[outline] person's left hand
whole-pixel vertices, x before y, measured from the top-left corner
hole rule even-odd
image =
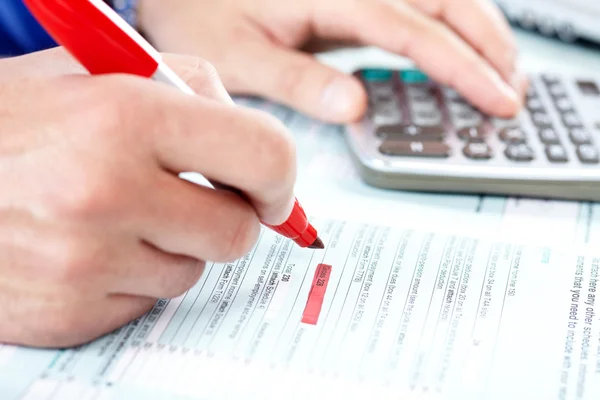
[[[373,45],[412,58],[418,66],[440,83],[454,87],[476,106],[490,114],[507,117],[513,115],[520,109],[526,86],[525,78],[515,69],[516,46],[508,25],[496,7],[488,0],[197,0],[141,0],[140,13],[141,28],[150,40],[162,51],[199,55],[214,64],[230,93],[260,95],[283,103],[326,121],[343,123],[358,119],[366,109],[366,94],[356,79],[319,63],[309,53],[298,51],[319,41]]]

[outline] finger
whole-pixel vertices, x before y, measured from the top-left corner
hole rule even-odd
[[[500,116],[512,116],[521,108],[522,100],[515,91],[501,77],[496,70],[458,36],[443,24],[426,16],[406,3],[383,1],[356,1],[345,7],[334,7],[338,2],[323,2],[323,12],[315,14],[314,26],[317,33],[322,36],[337,38],[350,38],[359,42],[378,46],[395,53],[406,55],[414,60],[416,64],[438,82],[452,86],[483,111]]]
[[[153,118],[133,119],[129,122],[140,125],[127,128],[133,132],[145,132],[144,140],[139,143],[146,145],[163,168],[173,173],[198,172],[209,180],[240,190],[252,204],[263,222],[273,225],[278,225],[285,221],[290,214],[294,203],[293,187],[296,179],[296,156],[294,143],[291,135],[280,121],[264,112],[249,109],[233,107],[197,97],[186,96],[172,89],[160,86],[144,87],[146,94],[142,99],[139,95],[141,88],[135,89],[140,83],[131,86],[131,94],[122,96],[125,100],[134,96],[137,109],[130,111]]]
[[[343,123],[357,119],[364,113],[366,106],[366,94],[362,86],[355,78],[320,63],[312,56],[292,50],[269,44],[258,43],[244,50],[253,53],[252,60],[241,72],[244,76],[239,79],[244,83],[244,90],[271,98],[322,120],[335,123]]]
[[[155,298],[172,298],[177,297],[189,290],[200,278],[204,270],[205,262],[194,258],[182,255],[167,253],[146,242],[139,240],[133,240],[128,244],[121,243],[121,257],[113,261],[110,280],[107,290],[112,294],[121,294],[141,296]]]
[[[517,48],[515,39],[506,20],[496,6],[488,0],[466,0],[462,1],[446,0],[409,0],[409,3],[433,17],[445,20],[457,32],[473,47],[489,61],[500,73],[506,81],[516,89],[518,88],[518,82],[512,83],[516,79],[516,62]]]
[[[184,55],[170,54],[163,54],[163,59],[167,65],[171,67],[176,74],[180,77],[199,95],[231,104],[233,104],[233,101],[223,85],[215,68],[208,62],[198,57]]]
[[[260,230],[260,223],[256,212],[248,203],[234,193],[202,187],[164,173],[158,179],[156,186],[159,190],[147,202],[141,215],[146,216],[138,221],[140,235],[146,241],[166,253],[185,255],[193,259],[180,258],[175,260],[166,255],[156,254],[157,268],[162,268],[161,265],[178,261],[182,270],[181,277],[171,277],[174,282],[168,285],[178,291],[187,281],[192,280],[198,272],[196,259],[216,261],[231,261],[244,255],[255,243]],[[146,248],[145,257],[153,257],[153,252]],[[192,274],[192,277],[181,280],[182,276]],[[151,277],[150,286],[156,281]],[[157,271],[156,276],[165,275]],[[168,268],[162,270],[168,273]]]

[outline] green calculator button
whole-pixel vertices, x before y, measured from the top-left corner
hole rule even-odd
[[[363,77],[366,81],[373,82],[379,82],[388,81],[392,79],[392,71],[387,69],[365,69],[362,73]]]
[[[427,75],[422,72],[418,70],[404,70],[400,72],[401,76],[401,80],[409,84],[412,84],[427,83],[429,79]]]

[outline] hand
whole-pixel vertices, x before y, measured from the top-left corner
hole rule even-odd
[[[61,347],[84,343],[116,328],[150,310],[157,298],[176,297],[194,285],[204,270],[204,260],[223,261],[239,258],[254,244],[260,228],[259,220],[276,225],[284,221],[293,207],[292,189],[295,178],[295,151],[285,128],[275,119],[258,111],[240,109],[232,105],[212,68],[192,57],[175,57],[167,60],[202,96],[187,96],[165,85],[130,76],[109,76],[61,75],[61,71],[82,72],[60,51],[52,51],[0,62],[0,299],[0,342],[45,347]],[[245,199],[235,194],[193,184],[178,177],[184,171],[198,171],[211,180],[242,190]]]
[[[516,48],[509,27],[495,6],[488,0],[190,0],[178,0],[167,3],[161,0],[142,0],[140,11],[141,27],[158,47],[167,51],[201,55],[216,66],[227,89],[233,93],[261,95],[271,98],[327,121],[343,123],[359,118],[365,111],[366,95],[357,80],[319,63],[311,56],[298,50],[317,41],[341,41],[376,46],[412,58],[418,66],[439,82],[454,87],[483,111],[500,116],[512,116],[520,109],[526,86],[525,78],[515,68]]]

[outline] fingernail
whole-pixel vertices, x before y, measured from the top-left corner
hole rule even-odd
[[[510,107],[511,112],[515,112],[522,107],[522,97],[518,95],[518,93],[513,86],[512,83],[508,83],[498,75],[495,79],[495,85],[504,101],[505,107],[508,107],[508,103],[505,101],[512,103]]]
[[[321,104],[325,113],[329,114],[330,117],[344,119],[353,117],[355,112],[356,112],[358,100],[362,89],[359,84],[353,79],[349,77],[337,77],[326,86],[321,95]]]
[[[514,89],[519,97],[523,97],[527,88],[527,77],[523,74],[519,72],[515,72],[510,79],[510,84],[513,89]]]

